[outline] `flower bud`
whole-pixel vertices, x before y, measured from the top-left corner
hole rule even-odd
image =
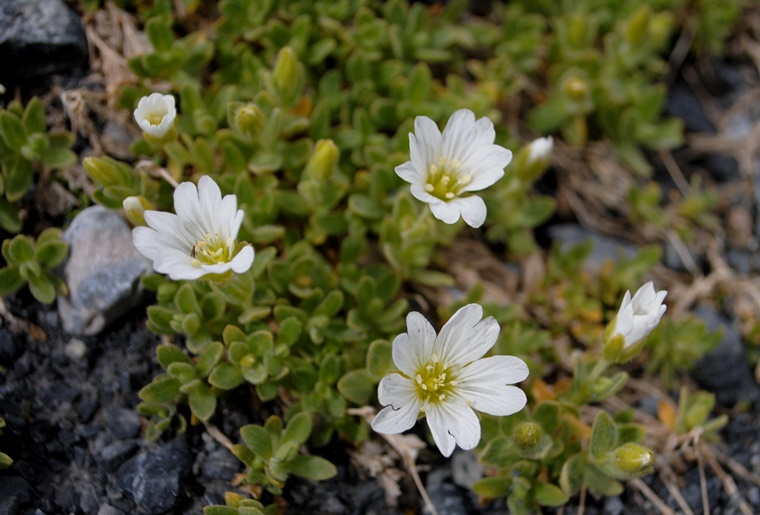
[[[537,447],[543,435],[543,430],[540,425],[534,422],[522,422],[515,427],[513,434],[513,443],[519,448],[524,451],[529,451]]]
[[[172,140],[176,135],[174,128],[174,123],[177,113],[175,103],[175,98],[171,95],[163,95],[159,93],[154,93],[149,96],[141,98],[134,112],[135,120],[142,130],[146,140],[154,144],[162,144]]]
[[[277,59],[273,73],[273,85],[276,93],[280,99],[285,104],[291,104],[295,99],[301,88],[301,73],[299,69],[299,63],[291,47],[286,46],[280,50]]]
[[[551,156],[553,148],[553,138],[551,136],[543,138],[538,138],[521,149],[516,157],[514,166],[516,175],[525,182],[532,182],[539,178],[546,170],[551,163]]]
[[[650,472],[654,464],[654,451],[635,443],[630,442],[624,444],[613,451],[613,465],[619,471],[618,478],[625,479],[639,477]]]
[[[256,104],[249,103],[238,108],[235,114],[235,126],[240,133],[247,138],[254,139],[259,135],[264,125],[264,114]]]
[[[640,46],[648,37],[650,20],[652,13],[651,7],[647,5],[643,5],[634,13],[633,13],[627,21],[624,33],[626,41],[632,46]]]
[[[125,198],[122,203],[125,216],[133,226],[142,226],[146,225],[144,215],[145,210],[155,210],[155,207],[149,200],[142,196],[130,196]]]
[[[242,357],[239,363],[240,367],[243,369],[249,369],[253,367],[256,362],[256,358],[254,355],[250,354],[246,354],[246,355]]]
[[[603,352],[606,359],[615,363],[621,363],[632,359],[642,348],[646,338],[649,334],[658,324],[667,307],[662,304],[668,291],[655,292],[653,283],[649,282],[640,288],[632,298],[629,290],[626,293],[617,316],[610,322],[605,331],[603,346]]]
[[[565,96],[572,101],[581,102],[585,100],[589,94],[589,87],[585,80],[578,77],[568,77],[563,84],[562,90]]]
[[[339,150],[335,143],[330,139],[318,141],[306,167],[306,174],[313,179],[324,180],[330,178],[337,163],[339,158]]]

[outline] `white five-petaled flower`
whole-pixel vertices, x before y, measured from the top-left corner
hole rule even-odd
[[[244,215],[243,211],[237,209],[236,195],[227,195],[223,198],[217,184],[209,176],[202,176],[197,187],[191,182],[181,183],[174,191],[175,214],[149,210],[144,211],[144,219],[149,227],[136,227],[133,231],[133,242],[138,251],[153,262],[156,272],[167,274],[172,280],[193,280],[208,275],[222,275],[230,272],[243,273],[251,267],[254,257],[254,251],[252,246],[235,242]]]
[[[500,326],[492,316],[482,320],[482,307],[476,304],[470,304],[458,310],[443,327],[438,335],[421,313],[413,312],[407,316],[407,332],[395,337],[392,349],[393,360],[399,371],[388,374],[381,381],[378,388],[379,402],[385,406],[372,421],[372,428],[379,433],[390,434],[400,433],[412,428],[421,412],[425,414],[435,442],[444,456],[450,456],[457,444],[464,449],[473,449],[478,443],[482,434],[476,410],[498,416],[510,415],[522,409],[526,403],[526,396],[519,388],[507,385],[523,381],[528,375],[528,367],[521,359],[511,356],[495,356],[479,359],[495,344]]]
[[[134,112],[134,116],[136,121],[144,133],[154,138],[158,139],[163,138],[172,127],[177,113],[175,105],[175,98],[171,95],[163,95],[159,93],[152,93],[151,95],[141,98]]]
[[[461,217],[472,227],[480,227],[486,219],[486,206],[482,199],[476,195],[462,196],[467,193],[481,190],[493,184],[504,175],[504,169],[512,159],[512,151],[495,144],[495,130],[492,122],[485,117],[476,121],[474,113],[466,108],[453,112],[442,134],[432,119],[419,115],[415,120],[415,132],[409,135],[411,160],[397,167],[395,171],[401,178],[410,183],[412,195],[421,201],[428,203],[434,216],[446,223],[453,224]]]
[[[655,292],[654,283],[650,281],[641,287],[631,299],[631,291],[626,292],[615,321],[615,325],[611,332],[612,337],[619,335],[624,339],[624,348],[628,348],[643,340],[658,324],[667,308],[663,303],[668,291]]]

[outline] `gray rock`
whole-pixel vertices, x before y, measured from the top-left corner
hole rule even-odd
[[[611,260],[616,263],[623,257],[630,259],[637,255],[637,250],[635,246],[618,239],[600,235],[575,224],[560,224],[549,227],[549,232],[550,239],[559,243],[563,252],[573,247],[591,240],[593,247],[584,264],[584,268],[590,271],[597,271],[606,261]]]
[[[460,451],[454,453],[451,459],[451,469],[453,482],[458,486],[469,489],[475,482],[483,477],[483,467],[478,461],[473,452],[469,451]]]
[[[101,505],[96,515],[124,515],[124,512],[106,503],[106,504]]]
[[[203,478],[210,480],[219,480],[231,481],[240,469],[240,461],[226,449],[221,447],[209,453],[202,465],[201,474]]]
[[[18,505],[28,502],[30,498],[30,486],[27,481],[20,477],[14,476],[3,477],[0,483],[0,513],[16,513]]]
[[[686,86],[679,84],[670,89],[664,110],[667,115],[676,117],[681,119],[684,123],[686,130],[692,132],[715,133],[716,129],[712,122],[707,117],[700,101]]]
[[[620,497],[621,496],[614,496],[605,498],[604,503],[604,513],[611,515],[618,515],[622,514],[625,510],[625,506]]]
[[[157,515],[167,512],[173,508],[179,494],[181,480],[190,471],[191,461],[185,438],[178,438],[165,445],[148,449],[139,453],[124,464],[117,473],[118,484],[122,491],[134,500],[137,507],[138,513]]]
[[[124,408],[110,408],[107,413],[108,426],[112,436],[116,439],[124,439],[138,437],[141,427],[140,416],[136,411]]]
[[[69,297],[59,296],[58,307],[64,329],[70,333],[80,335],[94,335],[139,302],[142,293],[139,278],[150,270],[150,264],[133,246],[130,227],[118,213],[100,206],[94,206],[84,210],[76,216],[62,237],[70,244],[70,256],[64,267],[64,278],[70,290]]]
[[[88,61],[88,44],[81,20],[78,15],[61,0],[3,0],[0,4],[0,80],[5,81],[24,80],[59,72],[70,72],[72,68],[84,68]]]
[[[691,372],[692,377],[698,382],[701,387],[715,394],[717,402],[724,406],[730,407],[741,401],[756,402],[760,397],[760,388],[754,380],[752,371],[743,345],[739,333],[732,323],[719,313],[707,306],[698,306],[694,311],[695,315],[704,321],[708,330],[712,331],[723,328],[723,337],[719,346],[708,353],[700,360]]]
[[[106,472],[113,472],[135,453],[138,447],[137,443],[133,441],[117,441],[105,446],[99,450],[98,461]]]
[[[690,272],[691,270],[684,261],[684,257],[677,251],[675,246],[669,241],[664,242],[663,258],[663,262],[668,268],[682,272]],[[682,250],[689,256],[686,259],[691,262],[690,267],[695,265],[699,268],[703,267],[704,261],[701,256],[695,255],[687,248]]]

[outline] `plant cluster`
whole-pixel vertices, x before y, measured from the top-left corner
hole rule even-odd
[[[464,0],[437,9],[407,2],[223,0],[212,32],[187,31],[166,0],[139,9],[152,50],[128,61],[141,85],[124,88],[118,103],[132,111],[144,135],[132,144],[133,153],[150,161],[137,167],[106,156],[84,158],[83,166],[96,187],[91,201],[122,212],[134,226],[134,243],[158,272],[142,279],[157,301],[147,309],[149,329],[172,340],[156,347],[157,359],[164,371],[140,391],[139,412],[148,418],[147,438],[213,421],[219,405],[237,392],[248,391],[261,411],[250,415],[262,423],[243,426],[232,451],[246,467],[245,482],[280,495],[289,475],[323,480],[335,474],[334,466],[314,453],[337,437],[354,444],[370,438],[370,427],[384,433],[404,432],[424,412],[435,444],[448,456],[456,446],[474,450],[490,472],[472,488],[484,498],[505,496],[512,513],[526,513],[538,506],[559,506],[585,487],[605,495],[619,494],[623,481],[651,472],[654,460],[629,412],[607,414],[598,404],[623,389],[629,376],[615,366],[636,357],[665,310],[662,293],[640,279],[659,259],[659,250],[644,248],[637,257],[589,274],[581,268],[590,246],[551,250],[525,310],[483,299],[479,286],[466,292],[459,302],[426,314],[448,321],[439,335],[421,314],[410,312],[411,291],[438,292],[457,283],[440,250],[461,245],[479,226],[490,243],[506,247],[510,259],[540,256],[532,231],[554,213],[555,200],[532,191],[552,161],[552,134],[579,147],[591,139],[609,141],[621,161],[639,174],[649,173],[642,148],[669,148],[681,142],[681,124],[661,116],[666,65],[662,58],[683,2],[601,2],[590,11],[589,2],[511,2],[480,18],[466,12]],[[43,107],[34,99],[23,109],[15,103],[0,113],[3,198],[0,202],[0,226],[14,234],[23,228],[16,209],[32,183],[32,167],[59,168],[74,161],[70,136],[47,135]],[[7,266],[0,271],[0,293],[7,295],[28,283],[35,298],[48,303],[65,287],[50,271],[65,258],[66,247],[52,228],[35,239],[21,235],[2,243]],[[710,347],[688,349],[688,341],[709,340],[693,323],[667,321],[654,338],[652,370],[670,377]],[[269,513],[274,509],[230,493],[224,506],[207,507],[206,514]],[[569,336],[581,351],[553,385],[542,380],[547,369],[563,362],[556,343]],[[681,428],[708,423],[709,400],[695,400],[676,417]],[[368,404],[385,406],[372,426],[348,409]],[[687,10],[712,35],[724,29]],[[522,145],[526,128],[547,136]],[[203,7],[202,2],[183,2],[189,14]],[[704,1],[724,13],[734,12],[717,2]],[[527,124],[510,125],[515,115]],[[597,414],[589,424],[589,405]]]

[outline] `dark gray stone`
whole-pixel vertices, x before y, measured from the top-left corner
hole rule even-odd
[[[96,515],[124,515],[123,511],[107,503],[102,505],[101,505]]]
[[[664,110],[666,115],[677,117],[683,120],[686,130],[692,132],[714,133],[716,129],[712,122],[708,119],[700,102],[694,94],[685,86],[679,84],[672,88],[669,93]]]
[[[135,453],[138,448],[137,442],[132,441],[117,441],[105,446],[99,451],[98,460],[106,472],[113,472]]]
[[[11,476],[9,477],[3,477],[0,481],[0,513],[9,514],[17,512],[17,505],[28,502],[30,498],[30,486],[27,481],[20,477]]]
[[[129,409],[116,407],[108,410],[107,415],[108,426],[112,436],[117,439],[124,439],[138,437],[141,427],[140,415],[136,411]]]
[[[70,255],[64,269],[64,278],[70,290],[69,297],[58,296],[58,306],[64,329],[69,333],[83,335],[94,335],[138,303],[142,292],[139,279],[150,270],[150,264],[133,246],[130,227],[118,213],[100,206],[94,206],[84,210],[76,216],[62,237],[70,244]]]
[[[60,72],[69,72],[73,69],[87,66],[89,51],[86,37],[80,17],[61,0],[1,0],[0,5],[0,78],[4,81],[21,81]]]
[[[483,477],[484,469],[472,451],[456,451],[451,458],[451,471],[454,484],[460,487],[469,489],[475,482]]]
[[[713,331],[723,328],[723,337],[719,346],[708,353],[696,364],[691,374],[701,387],[715,394],[717,402],[724,406],[730,407],[741,401],[756,402],[760,396],[760,388],[754,380],[752,371],[745,350],[738,332],[732,323],[719,313],[707,306],[698,306],[694,311],[695,315],[704,321],[708,330]]]
[[[222,480],[231,481],[240,468],[240,461],[225,448],[219,448],[209,453],[202,465],[201,474],[203,478],[210,480]]]
[[[144,450],[125,463],[119,470],[117,474],[118,484],[122,491],[134,500],[139,513],[157,515],[167,512],[173,508],[179,494],[181,479],[190,472],[191,461],[186,442],[184,438],[178,438],[165,445]]]
[[[548,231],[550,239],[559,243],[563,251],[588,241],[592,241],[593,247],[584,264],[584,268],[591,271],[597,271],[606,261],[611,260],[616,263],[623,257],[630,259],[637,255],[636,247],[622,240],[601,235],[588,230],[579,225],[573,224],[559,224],[550,227]]]

